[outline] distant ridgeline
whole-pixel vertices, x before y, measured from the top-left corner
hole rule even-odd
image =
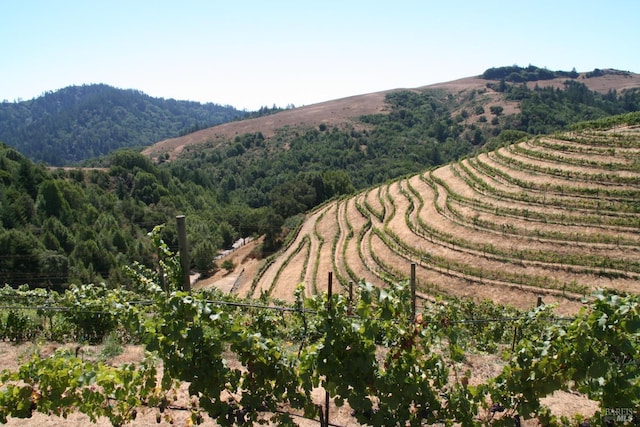
[[[87,159],[103,156],[117,149],[147,146],[164,139],[174,137],[243,117],[245,113],[234,108],[211,103],[203,104],[197,102],[158,98],[154,98],[136,90],[115,88],[104,84],[72,86],[53,92],[48,92],[37,98],[26,101],[0,103],[0,140],[12,146],[34,161],[56,166],[71,165]]]
[[[531,65],[527,67],[520,67],[514,65],[487,69],[480,77],[487,80],[503,80],[509,82],[516,83],[532,81],[547,80],[558,78],[565,78],[574,79],[580,76],[575,68],[570,71],[552,71],[545,68],[541,68]],[[617,74],[628,75],[629,73],[624,71],[605,69],[607,70],[595,69],[585,74],[585,78],[589,78],[603,76],[607,74]]]

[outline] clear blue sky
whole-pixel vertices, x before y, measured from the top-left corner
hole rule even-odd
[[[0,100],[30,99],[67,86],[96,83],[141,90],[151,96],[227,104],[251,110],[264,106],[307,105],[327,100],[399,87],[410,88],[481,74],[488,67],[530,64],[555,70],[591,71],[595,68],[613,68],[640,73],[640,0],[565,0],[509,1],[415,0],[364,1],[192,0],[0,0]]]

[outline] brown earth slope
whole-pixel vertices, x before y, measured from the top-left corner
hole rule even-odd
[[[279,129],[316,127],[322,123],[330,127],[347,125],[355,127],[362,126],[356,119],[363,115],[387,112],[384,96],[401,88],[374,93],[354,96],[287,110],[271,115],[219,125],[180,137],[160,141],[142,152],[152,158],[168,155],[170,159],[176,159],[186,147],[204,144],[209,144],[214,147],[219,144],[223,144],[238,135],[261,132],[268,141]],[[640,74],[630,73],[612,73],[597,77],[587,78],[584,73],[578,77],[578,81],[585,84],[589,89],[603,93],[613,90],[620,92],[625,89],[640,87]],[[470,91],[484,89],[489,81],[475,76],[452,81],[419,87],[411,90],[420,91],[430,89],[441,89],[459,97]],[[487,92],[481,101],[486,105],[499,104],[504,107],[504,115],[517,112],[518,105],[514,102],[506,102],[502,94],[495,92]],[[567,79],[561,78],[552,80],[529,82],[530,87],[537,85],[541,87],[551,86],[560,88]]]
[[[226,141],[242,134],[262,132],[263,136],[268,139],[274,135],[278,129],[315,125],[323,123],[328,126],[341,125],[345,123],[355,124],[355,119],[363,115],[380,113],[385,111],[384,97],[390,91],[386,91],[334,100],[283,111],[278,113],[257,118],[226,123],[177,138],[162,141],[144,150],[143,154],[153,157],[169,152],[170,158],[175,158],[187,146],[208,143],[214,144]]]

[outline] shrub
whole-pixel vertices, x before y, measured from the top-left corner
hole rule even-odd
[[[235,263],[230,259],[226,259],[221,265],[221,267],[229,272],[231,272],[235,267]]]

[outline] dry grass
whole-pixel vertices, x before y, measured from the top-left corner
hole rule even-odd
[[[362,115],[383,113],[389,110],[384,101],[387,94],[400,89],[393,89],[385,91],[348,97],[297,108],[262,117],[223,124],[180,137],[161,141],[144,150],[143,154],[153,158],[166,154],[172,159],[177,158],[181,152],[191,146],[209,144],[213,147],[224,144],[235,137],[243,134],[261,132],[268,141],[279,129],[316,128],[321,124],[340,127],[351,126],[357,129],[364,126],[356,120]],[[578,80],[592,90],[605,93],[612,89],[620,92],[625,89],[640,87],[640,74],[631,73],[627,75],[609,75],[586,79],[583,74]],[[420,87],[412,89],[418,91],[429,89],[442,89],[456,96],[461,96],[472,91],[483,91],[488,81],[477,77],[470,77],[457,80]],[[487,112],[490,106],[502,106],[505,114],[512,114],[517,112],[519,108],[517,103],[504,100],[503,94],[487,91],[483,96],[483,103]],[[530,82],[531,87],[538,85],[542,87],[551,86],[561,88],[566,78],[544,81]],[[470,116],[468,121],[477,121],[477,116]]]

